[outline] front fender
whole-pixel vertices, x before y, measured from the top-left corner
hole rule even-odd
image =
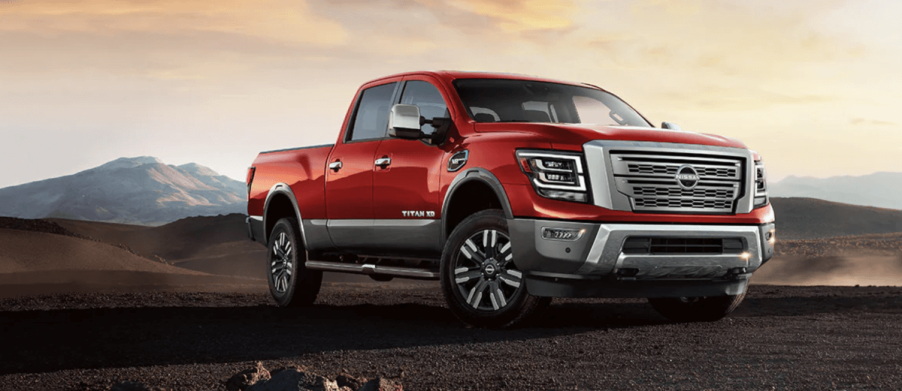
[[[490,187],[500,202],[504,213],[507,219],[512,219],[513,215],[509,199],[505,190],[500,180],[488,170],[480,167],[474,167],[462,171],[452,180],[445,194],[442,207],[442,231],[441,243],[443,248],[445,240],[449,234],[448,230],[447,211],[455,192],[464,184],[474,181],[482,182]]]

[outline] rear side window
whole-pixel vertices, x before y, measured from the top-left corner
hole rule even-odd
[[[437,117],[448,118],[449,114],[446,104],[441,94],[436,87],[429,83],[424,81],[408,81],[405,86],[401,101],[402,104],[416,105],[419,108],[421,116],[430,120]],[[432,134],[436,128],[429,124],[424,124],[421,129],[426,134]]]
[[[369,88],[363,91],[355,115],[350,136],[347,140],[354,141],[372,139],[376,139],[385,137],[387,130],[388,119],[391,107],[391,100],[397,83],[391,83]]]

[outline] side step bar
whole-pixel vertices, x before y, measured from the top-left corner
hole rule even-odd
[[[436,280],[440,279],[440,271],[433,269],[410,268],[391,266],[386,266],[370,264],[357,264],[337,262],[318,261],[308,260],[305,264],[308,269],[328,271],[371,275],[375,274],[406,278]]]

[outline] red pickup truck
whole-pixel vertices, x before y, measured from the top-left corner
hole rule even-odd
[[[666,121],[659,129],[618,97],[594,85],[507,74],[439,71],[403,73],[364,83],[349,109],[335,144],[261,152],[247,174],[249,237],[268,247],[267,272],[271,294],[280,306],[310,305],[316,300],[324,271],[368,274],[379,282],[394,278],[439,279],[449,307],[462,322],[481,327],[507,327],[525,320],[556,297],[645,297],[660,314],[676,321],[712,321],[726,316],[743,300],[751,274],[774,255],[774,215],[768,199],[765,170],[759,155],[734,138],[683,131]]]

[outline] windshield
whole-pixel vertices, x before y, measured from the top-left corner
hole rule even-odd
[[[517,122],[578,123],[619,126],[638,126],[647,127],[651,125],[625,103],[613,95],[597,89],[563,84],[522,80],[488,79],[459,79],[454,82],[457,92],[472,118],[478,122]]]

